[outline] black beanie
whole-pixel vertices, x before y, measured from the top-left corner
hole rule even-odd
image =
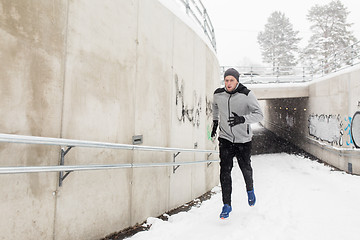
[[[226,70],[224,74],[224,80],[226,76],[230,75],[233,76],[239,83],[239,75],[240,75],[238,71],[237,70],[233,68],[230,68]]]

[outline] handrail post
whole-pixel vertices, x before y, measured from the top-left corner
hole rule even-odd
[[[185,0],[186,6],[186,13],[189,14],[190,5],[189,4],[189,0]]]
[[[251,82],[253,83],[254,82],[253,79],[253,66],[251,66],[250,70]]]
[[[213,27],[211,31],[212,35],[212,44],[214,48],[215,51],[217,51],[216,47],[216,43],[214,30]]]
[[[209,153],[208,155],[207,153],[207,160],[209,160],[209,158],[212,154],[213,153]],[[207,165],[208,168],[212,163],[213,162],[208,162]]]
[[[206,16],[207,18],[207,12],[205,8],[203,10],[203,29],[205,34],[208,35],[207,32],[207,28],[206,30],[207,25],[207,21]]]
[[[65,157],[66,154],[70,151],[73,146],[67,146],[69,147],[65,150],[66,149],[62,148],[61,149],[60,155],[61,153],[60,164],[58,165],[62,166],[64,165]],[[61,187],[64,180],[72,171],[67,171],[64,175],[64,172],[62,171],[60,172],[59,173],[59,187]]]
[[[305,71],[305,67],[302,68],[303,72],[303,82],[305,82],[305,73],[306,75]]]
[[[177,152],[176,155],[174,152],[173,157],[173,162],[175,163],[176,162],[176,158],[180,153],[181,152]],[[176,171],[180,166],[181,165],[176,165],[178,166],[173,166],[173,173],[177,172]]]

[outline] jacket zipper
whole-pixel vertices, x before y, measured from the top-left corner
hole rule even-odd
[[[231,114],[230,107],[230,100],[232,96],[232,95],[231,93],[228,99],[228,118],[230,118],[230,112]],[[233,133],[232,128],[230,125],[230,130],[233,136],[233,144],[235,141],[235,135]]]

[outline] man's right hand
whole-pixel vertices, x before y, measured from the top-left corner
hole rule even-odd
[[[216,132],[218,125],[218,120],[214,120],[213,123],[213,128],[211,133],[211,137],[214,138],[216,136]]]

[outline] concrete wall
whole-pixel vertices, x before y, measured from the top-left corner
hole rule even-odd
[[[0,95],[3,99],[0,103],[0,132],[5,133],[131,144],[133,135],[143,135],[143,144],[157,146],[208,149],[215,149],[216,145],[210,141],[208,136],[211,123],[211,97],[218,82],[219,65],[215,54],[196,33],[156,0],[100,1],[96,0],[58,1],[38,1],[0,0]],[[150,216],[157,216],[199,196],[218,184],[218,164],[182,166],[174,174],[171,167],[126,169],[99,171],[73,172],[65,180],[62,187],[58,187],[58,173],[43,173],[0,175],[0,208],[1,214],[0,239],[96,239],[143,221]],[[88,164],[173,162],[172,153],[164,153],[118,150],[73,148],[66,156],[65,163],[69,165]],[[12,166],[58,165],[61,147],[1,143],[0,148],[0,166]],[[207,154],[181,153],[175,161],[205,160]]]
[[[327,163],[340,169],[360,175],[360,149],[356,148],[351,137],[352,118],[356,112],[360,111],[360,66],[355,66],[327,76],[310,83],[308,87],[309,97],[275,99],[267,100],[264,105],[265,117],[265,126],[279,135],[285,138]],[[357,125],[353,128],[359,130]]]

